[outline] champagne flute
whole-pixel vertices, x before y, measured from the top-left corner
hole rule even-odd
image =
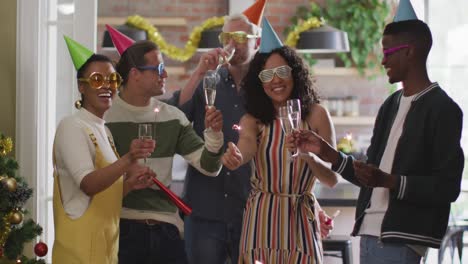
[[[227,54],[227,56],[219,56],[218,61],[219,62],[216,68],[216,73],[224,64],[229,63],[229,62],[233,57],[235,53],[235,47],[232,45],[228,45],[223,48],[223,49]]]
[[[292,131],[292,127],[290,119],[289,120],[290,107],[286,106],[280,106],[278,109],[278,117],[280,121],[283,131],[285,135],[290,134]],[[291,155],[288,150],[287,155],[287,161],[291,161]]]
[[[216,96],[216,86],[218,79],[218,77],[215,71],[209,70],[205,75],[203,81],[203,87],[205,96],[205,100],[206,104],[210,107],[215,105],[214,104]]]
[[[149,139],[147,140],[152,140],[153,138],[152,124],[148,123],[141,123],[139,124],[138,125],[138,137],[140,140],[144,140]],[[146,158],[144,158],[144,164],[146,164]]]
[[[278,117],[280,120],[282,128],[285,134],[288,134],[292,132],[292,127],[291,122],[289,118],[289,113],[291,112],[290,107],[286,106],[280,106],[278,110]]]
[[[209,107],[213,107],[215,102],[216,94],[216,85],[218,81],[218,75],[216,71],[210,70],[205,74],[203,81],[203,86],[205,98],[206,105]],[[211,128],[212,127],[210,127],[206,129],[210,132]]]
[[[300,130],[301,126],[301,103],[299,99],[289,99],[291,100],[287,100],[287,107],[288,105],[290,111],[288,115],[289,119],[291,123],[293,131],[294,130]],[[292,157],[296,157],[299,155],[299,151],[297,148],[296,151],[292,156]]]

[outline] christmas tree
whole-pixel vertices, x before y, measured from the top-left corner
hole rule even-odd
[[[13,142],[11,138],[5,136],[0,131],[0,264],[16,264],[20,263],[25,264],[45,264],[45,261],[41,259],[30,259],[23,255],[24,244],[33,240],[42,233],[42,228],[31,219],[23,221],[24,215],[28,213],[22,208],[31,196],[33,191],[22,178],[17,175],[18,164],[14,158],[9,155],[13,148]],[[41,257],[47,255],[47,247],[45,243],[39,242],[34,249],[37,256]]]

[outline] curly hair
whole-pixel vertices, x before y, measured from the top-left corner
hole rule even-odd
[[[293,88],[290,99],[301,99],[302,117],[304,121],[310,111],[310,108],[313,103],[319,103],[319,99],[309,72],[309,68],[295,50],[287,46],[284,46],[273,50],[269,53],[257,53],[251,62],[247,73],[241,82],[245,92],[245,106],[246,112],[258,119],[264,124],[271,124],[276,117],[276,111],[272,101],[265,92],[258,76],[260,72],[264,69],[265,63],[272,54],[277,54],[286,60],[287,64],[292,68]]]

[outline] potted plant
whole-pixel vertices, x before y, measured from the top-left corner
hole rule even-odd
[[[286,28],[285,33],[289,33],[302,21],[315,16],[323,17],[328,24],[341,30],[347,32],[350,46],[350,52],[337,54],[346,67],[355,67],[363,77],[366,69],[375,69],[379,63],[381,57],[379,49],[379,44],[384,26],[390,10],[390,6],[386,0],[326,0],[326,8],[322,8],[313,2],[308,7],[304,6],[298,7],[295,16],[291,17],[292,26]]]

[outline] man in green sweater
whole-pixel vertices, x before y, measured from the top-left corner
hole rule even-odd
[[[138,137],[138,124],[145,123],[152,123],[152,133],[157,145],[156,149],[146,160],[146,165],[152,168],[157,174],[157,179],[167,186],[171,185],[173,160],[175,154],[179,154],[188,162],[208,177],[216,177],[221,169],[220,159],[223,145],[222,118],[220,111],[212,107],[206,109],[205,126],[212,128],[204,131],[205,143],[195,132],[191,124],[180,110],[155,98],[164,93],[165,81],[168,75],[164,68],[162,55],[155,44],[149,41],[134,42],[127,50],[121,50],[121,58],[116,68],[124,80],[120,94],[115,98],[112,106],[105,117],[108,126],[113,134],[118,153],[125,153],[131,140]],[[180,234],[183,234],[183,222],[180,217],[177,208],[159,188],[153,187],[129,193],[124,199],[120,225],[119,264],[136,263],[187,263],[187,259],[184,249],[184,244]]]

